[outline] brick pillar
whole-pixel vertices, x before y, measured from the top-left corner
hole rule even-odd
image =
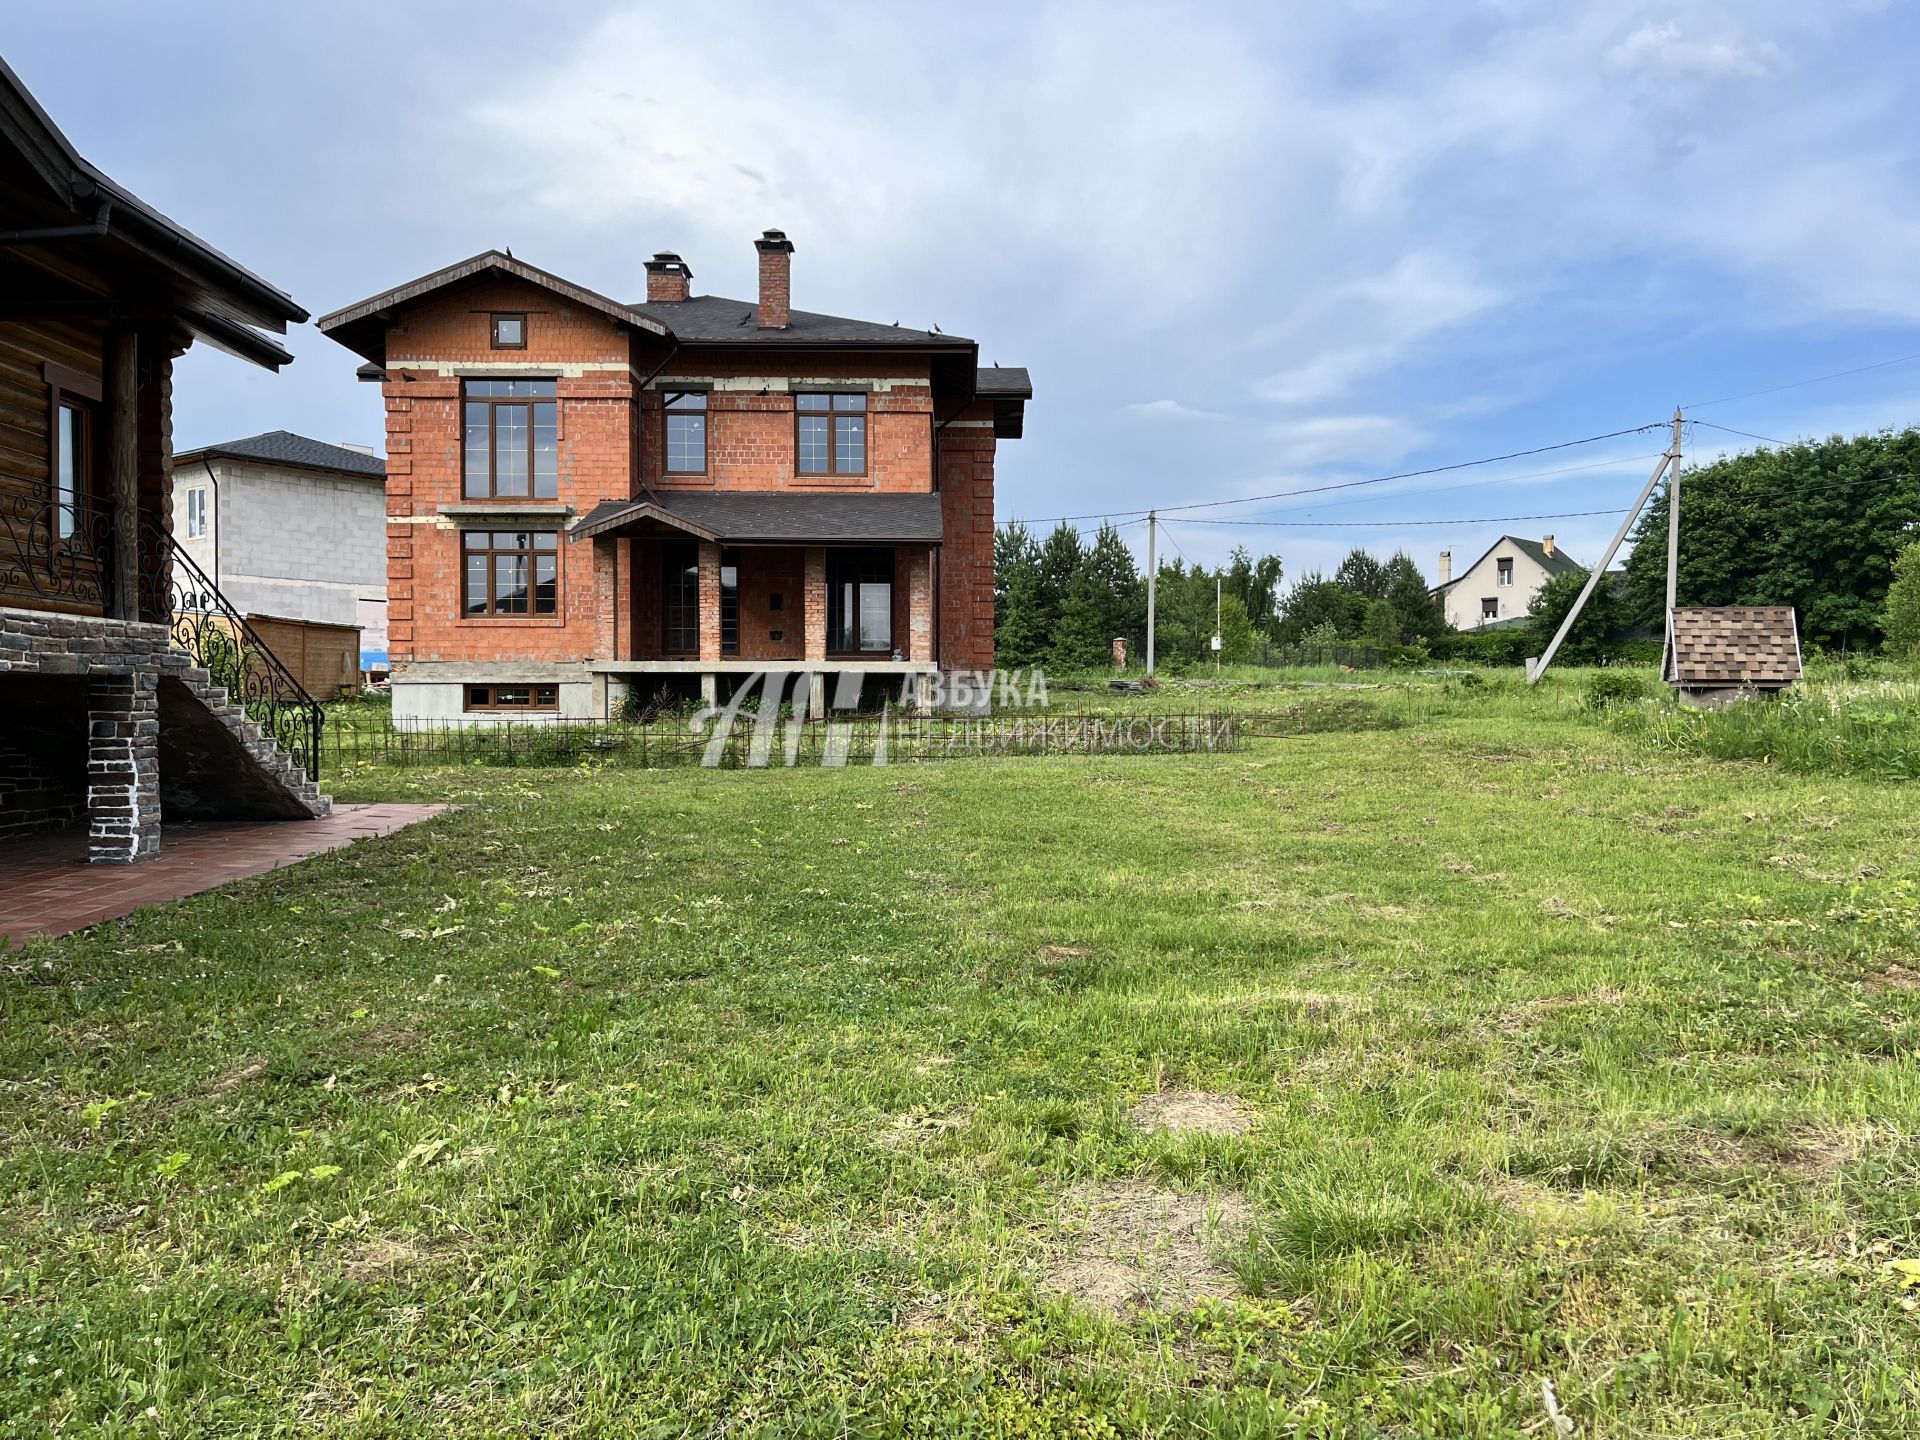
[[[594,657],[602,661],[622,659],[616,633],[618,625],[621,576],[616,573],[625,557],[620,554],[621,541],[615,537],[601,536],[591,540],[593,581]]]
[[[922,662],[932,660],[933,603],[931,565],[931,552],[925,548],[911,551],[908,558],[909,619],[906,659]]]
[[[704,661],[721,659],[721,546],[708,542],[701,542],[698,551],[699,581],[699,658]]]
[[[825,547],[808,547],[805,553],[803,607],[805,658],[809,660],[823,660],[826,654],[827,614],[826,554]]]
[[[88,793],[89,859],[96,863],[128,863],[150,858],[159,852],[161,811],[159,789],[157,676],[150,670],[130,675],[91,679],[88,683],[89,735]]]

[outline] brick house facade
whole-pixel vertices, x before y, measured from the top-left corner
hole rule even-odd
[[[627,695],[677,684],[713,697],[761,669],[873,678],[921,690],[936,672],[992,668],[994,456],[998,439],[1019,437],[1031,388],[1025,370],[980,367],[973,340],[792,309],[790,241],[770,230],[757,241],[761,294],[756,302],[692,294],[690,267],[670,252],[648,261],[648,299],[622,304],[493,251],[323,317],[320,329],[367,360],[360,375],[382,385],[387,419],[388,620],[396,724],[479,723],[508,718],[605,716]]]

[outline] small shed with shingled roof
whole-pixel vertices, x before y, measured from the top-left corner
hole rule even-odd
[[[1662,679],[1674,687],[1681,704],[1712,708],[1755,695],[1771,695],[1802,678],[1803,669],[1795,609],[1789,606],[1738,606],[1730,607],[1677,607],[1669,613],[1662,667]]]

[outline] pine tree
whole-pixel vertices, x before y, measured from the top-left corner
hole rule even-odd
[[[1083,566],[1070,582],[1053,634],[1048,663],[1051,669],[1070,672],[1104,668],[1110,664],[1110,638],[1105,632],[1102,613],[1106,593],[1096,581],[1089,567]]]
[[[1117,637],[1127,638],[1130,653],[1143,647],[1145,620],[1145,589],[1132,555],[1112,525],[1104,522],[1087,554],[1084,566],[1099,594],[1098,607],[1099,621],[1108,642]]]
[[[1386,598],[1396,612],[1403,642],[1409,644],[1435,639],[1447,629],[1444,611],[1439,601],[1429,590],[1425,577],[1411,558],[1402,550],[1396,553],[1387,563],[1385,570],[1387,582]]]

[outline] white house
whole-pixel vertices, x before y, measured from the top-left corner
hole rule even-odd
[[[1473,564],[1454,576],[1450,549],[1439,554],[1439,582],[1430,592],[1441,601],[1449,625],[1456,630],[1469,630],[1525,621],[1534,596],[1550,578],[1585,568],[1558,550],[1551,534],[1538,542],[1508,535],[1502,537]]]
[[[360,628],[360,670],[386,668],[387,596],[385,464],[370,448],[328,444],[282,430],[177,453],[173,468],[173,532],[176,539],[242,613],[317,624]]]

